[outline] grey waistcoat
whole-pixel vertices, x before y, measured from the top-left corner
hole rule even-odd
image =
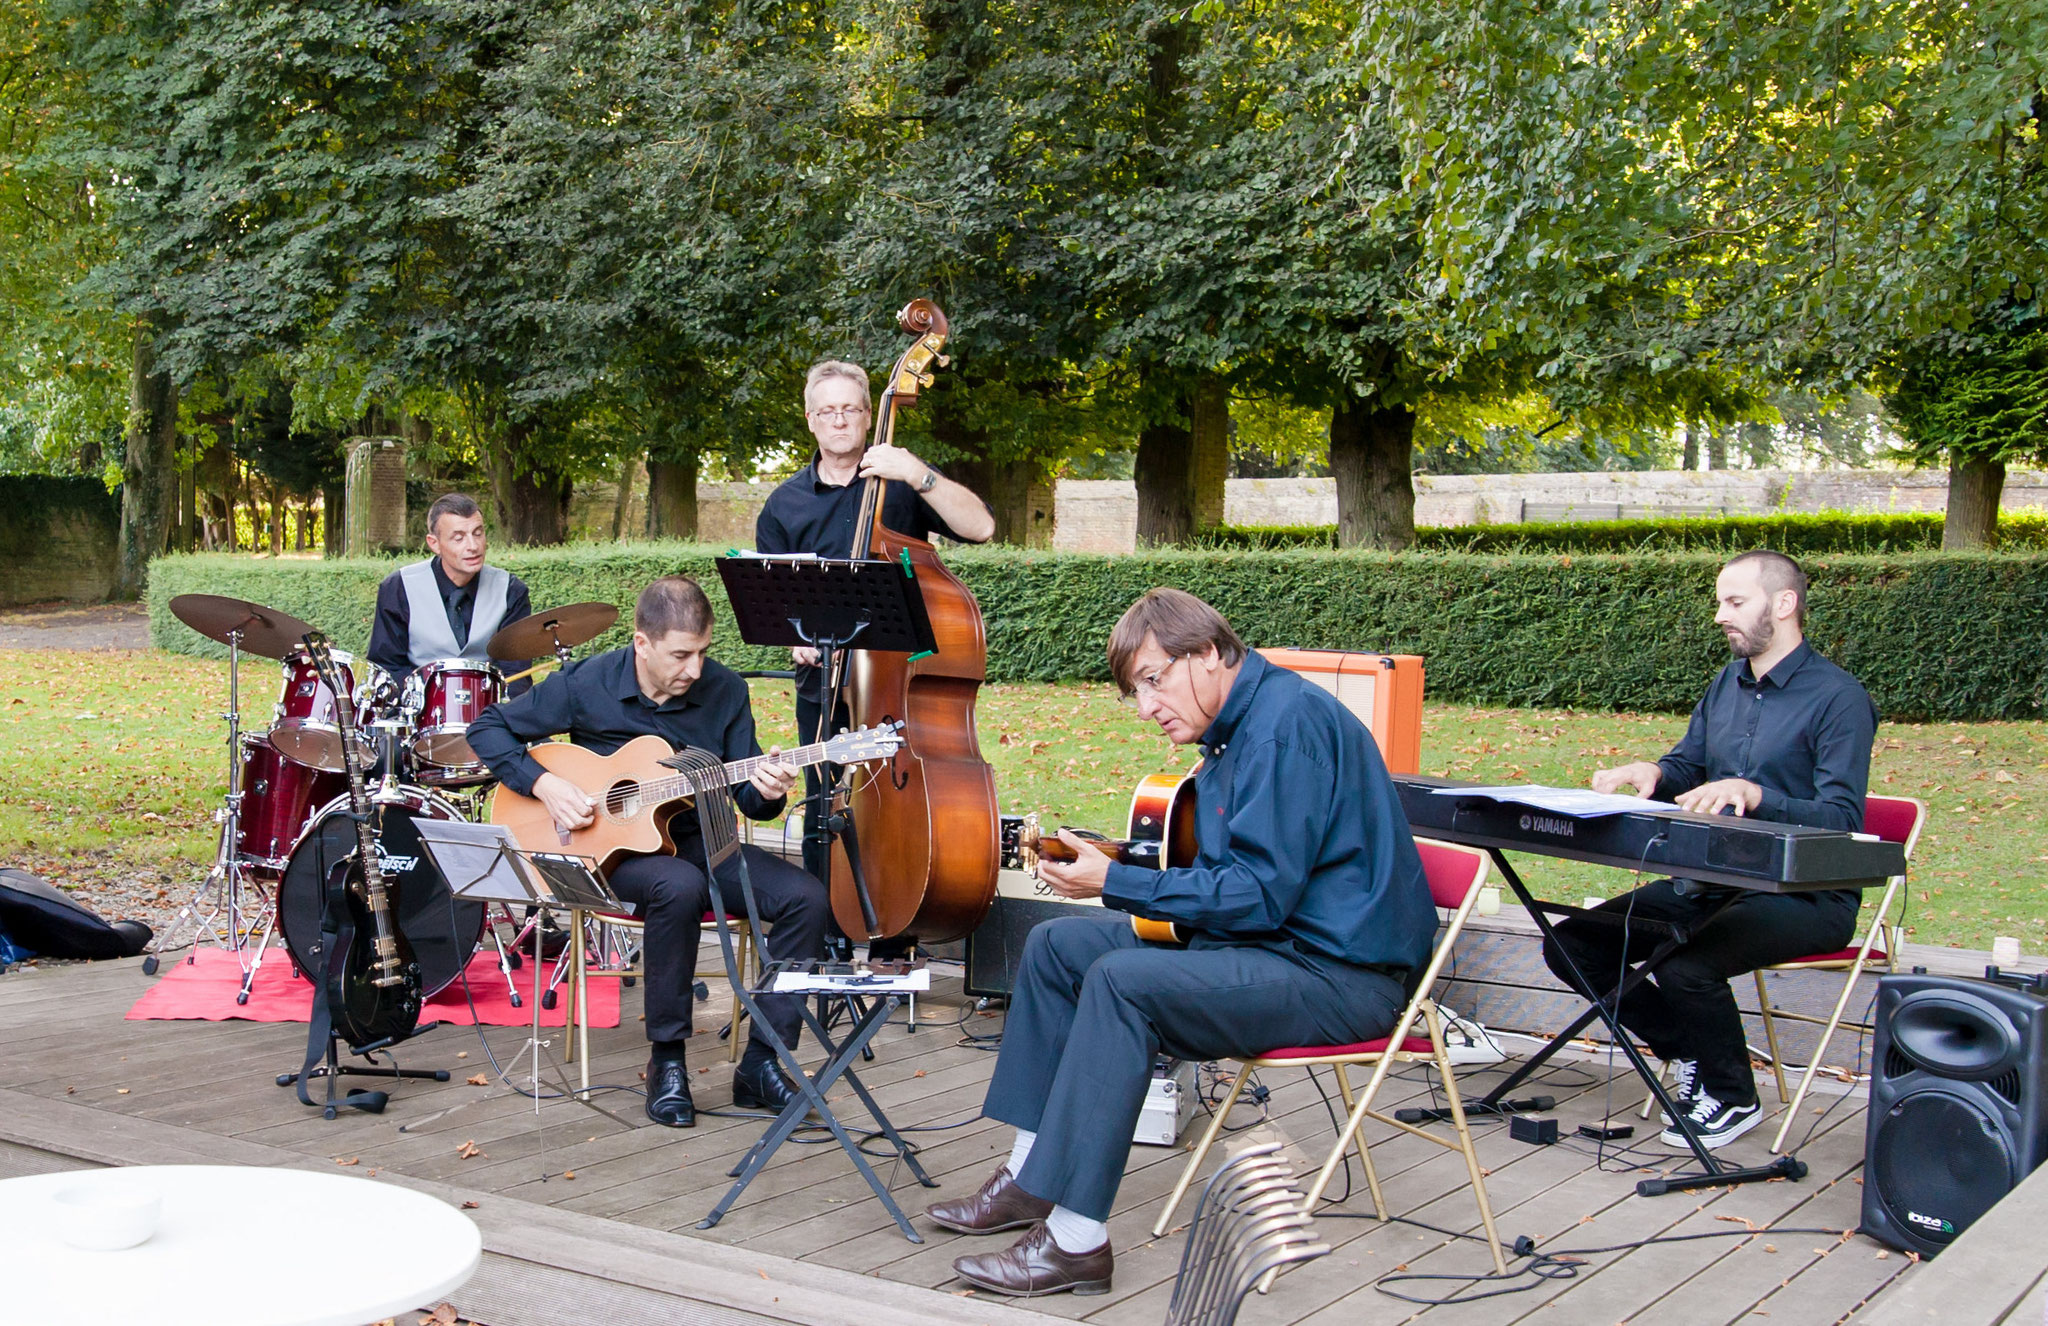
[[[487,564],[480,569],[467,644],[457,645],[430,559],[402,567],[400,574],[409,607],[408,656],[415,669],[435,661],[457,658],[486,662],[488,640],[504,622],[510,577],[503,569]]]

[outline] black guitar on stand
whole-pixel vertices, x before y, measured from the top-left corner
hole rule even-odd
[[[382,874],[374,824],[378,811],[365,790],[362,770],[367,764],[348,703],[334,707],[348,779],[353,846],[342,846],[324,872],[320,939],[307,956],[315,994],[306,1060],[299,1073],[279,1076],[279,1086],[297,1084],[301,1102],[314,1105],[305,1083],[314,1076],[329,1078],[324,1116],[332,1120],[342,1105],[380,1114],[389,1098],[385,1092],[355,1090],[337,1098],[332,1079],[344,1075],[448,1079],[447,1071],[345,1067],[338,1064],[337,1041],[346,1041],[352,1052],[365,1057],[439,1024],[418,1025],[424,999],[422,971],[408,940],[395,922],[392,891]],[[321,680],[337,695],[348,695],[323,634],[315,630],[303,637],[308,655]]]

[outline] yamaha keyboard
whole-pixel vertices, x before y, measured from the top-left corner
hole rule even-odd
[[[1585,816],[1562,814],[1485,796],[1439,795],[1439,789],[1479,785],[1432,777],[1394,775],[1405,813],[1416,834],[1470,846],[1530,853],[1765,892],[1788,892],[1880,886],[1906,869],[1903,846],[1850,832],[1723,815],[1696,814],[1646,801],[1644,810]]]

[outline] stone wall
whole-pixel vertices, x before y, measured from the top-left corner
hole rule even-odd
[[[1816,471],[1748,470],[1701,472],[1648,471],[1415,477],[1418,526],[1512,523],[1528,518],[1591,519],[1677,514],[1759,514],[1825,511],[1942,511],[1946,502],[1946,474],[1939,471]],[[1135,547],[1136,491],[1128,481],[1061,481],[1057,486],[1054,548],[1070,551],[1125,552]],[[1226,486],[1225,523],[1232,525],[1335,525],[1337,510],[1334,479],[1230,480]],[[2008,476],[2002,501],[2005,510],[2048,509],[2048,472],[2013,471]]]
[[[120,501],[96,478],[0,475],[0,607],[54,601],[103,602],[113,591],[118,568]]]

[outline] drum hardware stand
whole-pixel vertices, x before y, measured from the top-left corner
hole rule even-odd
[[[244,900],[244,875],[250,873],[239,857],[241,807],[244,798],[239,717],[239,659],[242,630],[236,629],[226,632],[231,664],[229,709],[218,716],[226,722],[229,769],[228,790],[214,817],[220,827],[215,863],[180,912],[156,952],[143,958],[144,974],[153,975],[160,969],[159,952],[188,948],[186,963],[194,963],[199,945],[208,941],[236,954],[244,978],[236,1002],[245,1005],[276,919],[275,900],[251,878],[246,886],[257,896],[257,906],[250,910]],[[192,935],[187,945],[169,942],[188,921]],[[260,928],[253,959],[247,956],[249,932]]]

